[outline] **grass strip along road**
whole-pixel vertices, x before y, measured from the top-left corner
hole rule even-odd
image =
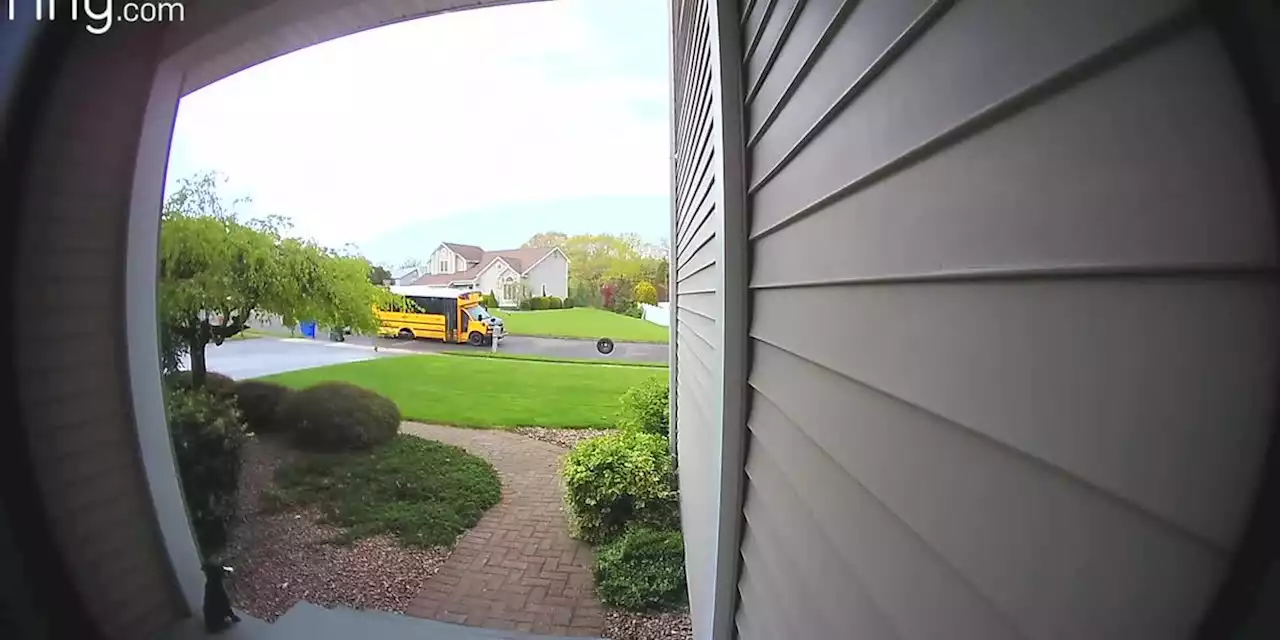
[[[423,356],[393,357],[293,371],[263,378],[295,388],[304,388],[323,381],[341,380],[382,393],[397,403],[405,419],[437,424],[477,427],[506,427],[535,426],[565,428],[609,428],[615,426],[621,394],[647,378],[667,375],[665,369],[533,361],[503,358]]]
[[[669,328],[643,320],[603,310],[590,308],[575,308],[573,309],[533,311],[510,311],[494,310],[495,315],[503,318],[506,329],[511,335],[518,335],[585,339],[596,340],[605,336],[617,342],[669,343]]]

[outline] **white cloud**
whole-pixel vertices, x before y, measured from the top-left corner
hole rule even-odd
[[[290,215],[299,231],[327,244],[361,242],[399,224],[505,203],[609,195],[660,195],[668,193],[668,122],[642,107],[666,101],[665,23],[648,19],[653,32],[640,38],[641,66],[616,45],[608,30],[636,19],[629,12],[653,16],[653,1],[562,0],[454,13],[386,27],[326,43],[267,62],[198,91],[181,101],[174,141],[169,180],[208,168],[231,175],[234,192],[253,196],[252,212]]]

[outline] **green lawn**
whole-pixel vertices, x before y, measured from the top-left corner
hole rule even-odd
[[[394,357],[287,372],[263,378],[300,389],[322,381],[342,380],[382,393],[397,403],[405,419],[439,424],[482,427],[506,427],[531,426],[577,428],[614,426],[620,397],[628,388],[652,376],[666,376],[665,371],[642,367],[611,367],[488,358],[452,357],[435,355]]]
[[[669,329],[647,321],[593,308],[575,308],[573,309],[533,311],[512,311],[494,310],[495,315],[503,318],[508,333],[515,335],[597,339],[607,337],[620,342],[668,343]]]
[[[333,454],[313,454],[281,468],[277,473],[277,485],[267,497],[277,507],[313,505],[319,506],[325,521],[344,528],[340,541],[348,541],[383,533],[395,534],[405,544],[423,547],[452,547],[458,535],[475,524],[486,510],[500,500],[501,486],[494,469],[488,462],[457,447],[406,435],[398,435],[395,439],[370,451]]]
[[[499,352],[495,353],[487,351],[443,351],[443,355],[463,357],[503,359],[513,360],[577,364],[585,364],[599,366],[625,366],[667,369],[668,365],[662,362],[602,359],[589,359],[522,354],[512,354]]]

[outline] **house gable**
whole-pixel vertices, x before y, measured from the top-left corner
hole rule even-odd
[[[542,256],[526,267],[522,273],[525,275],[529,273],[542,262],[552,255],[557,254],[564,259],[566,265],[571,262],[565,253],[558,247],[553,247]]]

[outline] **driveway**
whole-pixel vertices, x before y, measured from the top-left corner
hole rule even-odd
[[[549,356],[571,358],[625,361],[668,362],[668,352],[667,344],[630,343],[617,342],[613,352],[607,356],[597,352],[594,341],[523,336],[509,336],[500,341],[498,349],[500,353]],[[394,339],[380,338],[376,340],[380,348],[394,348],[425,352],[490,350],[488,346],[481,348],[422,339],[409,341]],[[369,345],[373,343],[372,338],[350,337],[347,343]]]
[[[221,347],[210,345],[206,351],[207,369],[239,379],[256,377],[289,371],[393,356],[396,353],[374,352],[369,346],[304,339],[284,339],[258,338],[254,339],[226,341]]]

